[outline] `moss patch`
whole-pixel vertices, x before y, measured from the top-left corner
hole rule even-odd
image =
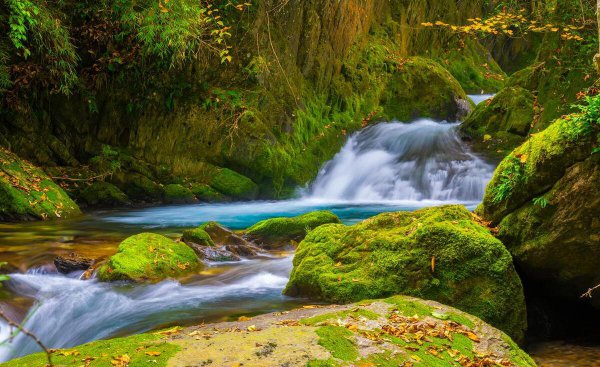
[[[116,358],[127,355],[130,359],[129,367],[148,367],[155,366],[162,367],[167,366],[168,360],[181,348],[164,340],[160,336],[152,334],[142,334],[129,337],[97,341],[69,349],[60,349],[53,353],[52,358],[53,363],[58,366],[80,366],[85,365],[91,367],[113,367],[112,361]],[[44,366],[48,363],[44,353],[37,353],[10,361],[3,365],[14,367]],[[89,357],[89,362],[81,362]],[[156,354],[150,356],[145,353]]]
[[[258,186],[250,179],[232,170],[226,168],[222,168],[215,171],[212,176],[210,186],[212,187],[221,193],[228,196],[239,199],[246,199],[248,200],[257,198],[258,193]]]
[[[183,241],[188,242],[194,243],[205,246],[215,246],[215,244],[211,238],[211,236],[205,231],[204,226],[200,226],[200,227],[192,229],[185,230],[182,237]]]
[[[321,225],[332,223],[340,223],[339,219],[336,215],[329,211],[317,211],[290,218],[274,218],[261,221],[252,226],[246,230],[246,235],[252,240],[263,245],[276,246],[288,243],[292,240],[298,241],[304,238],[308,232]]]
[[[102,181],[97,181],[83,189],[78,196],[78,199],[89,206],[98,207],[107,207],[124,206],[129,204],[129,197],[114,185],[110,183]]]
[[[179,184],[169,184],[164,187],[164,201],[167,203],[172,203],[176,204],[181,203],[190,203],[195,201],[195,197],[191,190]]]
[[[57,185],[40,169],[28,162],[21,159],[7,150],[0,148],[0,221],[6,220],[44,219],[73,217],[81,214],[78,207],[69,197],[62,188]]]
[[[324,326],[316,329],[315,332],[320,338],[318,344],[330,351],[331,355],[335,358],[345,361],[355,361],[358,357],[358,349],[354,340],[354,334],[349,330],[343,327],[337,326]]]
[[[100,268],[98,276],[101,281],[127,280],[136,281],[158,281],[165,278],[180,276],[195,271],[201,267],[201,263],[192,249],[183,243],[173,241],[161,235],[149,233],[143,233],[126,238],[119,246],[117,254],[110,257],[107,263]]]
[[[474,222],[468,210],[460,205],[425,209],[413,212],[384,213],[350,227],[339,224],[328,224],[311,231],[298,247],[294,260],[294,268],[284,294],[296,296],[307,296],[335,302],[348,302],[397,294],[409,294],[446,303],[482,318],[520,340],[526,327],[524,296],[521,283],[514,269],[511,256],[503,245],[489,233],[488,229]]]
[[[227,201],[228,197],[222,194],[210,186],[206,184],[196,183],[190,184],[190,190],[195,196],[199,200],[205,202],[212,202]]]

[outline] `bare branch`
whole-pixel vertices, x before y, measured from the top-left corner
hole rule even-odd
[[[600,288],[600,284],[599,284],[594,287],[588,289],[585,293],[581,295],[581,298],[592,298],[592,294],[595,290]]]
[[[25,328],[20,324],[14,321],[6,315],[4,311],[0,309],[0,318],[5,320],[10,326],[15,328],[29,337],[35,341],[43,350],[46,354],[49,366],[53,366],[51,358],[51,351],[42,343],[40,339],[31,332]]]

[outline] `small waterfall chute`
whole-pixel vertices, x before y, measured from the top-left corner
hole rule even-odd
[[[304,197],[327,201],[371,202],[412,200],[419,201],[426,200],[456,202],[471,202],[481,200],[487,183],[491,178],[494,167],[471,152],[455,130],[459,123],[441,123],[426,119],[422,119],[411,123],[392,122],[374,125],[352,135],[338,154],[322,168],[316,179],[310,186]]]

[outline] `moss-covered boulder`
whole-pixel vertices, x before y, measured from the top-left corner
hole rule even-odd
[[[209,234],[205,230],[203,225],[199,227],[185,230],[182,236],[183,241],[187,243],[193,243],[205,246],[216,246]]]
[[[168,330],[90,343],[70,349],[58,350],[52,355],[55,365],[74,367],[81,365],[82,356],[93,360],[98,366],[112,366],[116,357],[126,355],[132,366],[152,366],[165,367],[204,366],[208,367],[239,366],[335,367],[368,366],[394,367],[401,366],[430,367],[473,366],[494,366],[535,367],[536,363],[505,334],[473,316],[439,303],[401,296],[343,306],[329,306],[302,308],[283,313],[279,312],[250,318],[246,317],[238,321],[207,324],[185,328],[172,328]],[[43,366],[46,362],[44,353],[39,353],[7,362],[6,367]]]
[[[412,57],[404,61],[388,82],[381,98],[382,116],[389,120],[395,119],[403,121],[409,121],[421,117],[430,117],[436,119],[456,120],[465,116],[471,108],[471,103],[457,80],[441,65],[433,60],[421,57]]]
[[[251,200],[256,198],[258,194],[258,186],[249,178],[227,168],[221,168],[216,170],[212,175],[210,185],[219,192],[225,195],[236,199]]]
[[[228,201],[229,198],[216,190],[209,185],[200,183],[192,183],[190,186],[190,190],[195,196],[199,201],[206,202],[219,202]]]
[[[194,194],[187,188],[180,184],[169,184],[164,187],[164,202],[171,204],[176,204],[191,203],[196,202],[196,198]]]
[[[503,89],[489,101],[479,104],[463,123],[460,128],[463,135],[467,136],[473,143],[475,150],[484,152],[493,157],[503,157],[526,139],[535,116],[534,105],[535,96],[529,91],[520,87],[508,87]]]
[[[338,217],[330,211],[317,211],[290,218],[285,217],[268,219],[259,222],[247,229],[245,233],[245,237],[263,247],[270,248],[275,248],[289,245],[293,241],[299,241],[303,239],[309,231],[322,225],[332,223],[341,223]]]
[[[98,278],[102,281],[115,281],[119,280],[140,281],[157,281],[167,278],[181,276],[196,271],[201,268],[201,263],[192,249],[182,242],[176,242],[162,235],[150,233],[142,233],[127,238],[119,245],[117,253],[109,258],[105,264],[98,270]]]
[[[100,181],[96,181],[79,192],[77,196],[77,200],[86,205],[92,207],[112,207],[125,206],[130,204],[129,198],[116,186],[108,182]]]
[[[260,249],[229,229],[216,222],[207,222],[193,229],[185,230],[181,239],[192,248],[201,259],[209,261],[238,261],[244,258],[256,256],[260,251]]]
[[[146,176],[139,173],[119,171],[113,175],[110,180],[113,184],[123,191],[129,198],[136,201],[149,202],[157,202],[163,200],[164,196],[164,188]]]
[[[69,197],[62,188],[52,181],[42,170],[5,149],[0,148],[0,221],[31,220],[72,217],[81,214],[80,209]]]
[[[600,256],[600,221],[598,215],[600,211],[600,197],[597,192],[600,185],[600,154],[593,153],[600,144],[598,113],[600,108],[596,107],[581,115],[571,115],[556,121],[545,130],[533,136],[504,159],[498,167],[492,180],[488,186],[482,203],[476,212],[499,227],[498,236],[511,252],[523,276],[543,295],[563,298],[563,301],[581,303],[580,295],[600,282],[598,263]],[[600,309],[600,298],[592,297],[590,301]]]
[[[525,304],[521,282],[513,266],[511,256],[502,243],[491,235],[488,229],[477,223],[472,215],[465,207],[454,205],[425,209],[414,212],[402,212],[381,214],[352,226],[337,224],[324,225],[310,232],[299,245],[293,262],[294,266],[289,282],[284,293],[293,296],[305,296],[335,302],[348,302],[397,294],[409,294],[446,303],[478,316],[517,339],[521,339],[526,328]]]

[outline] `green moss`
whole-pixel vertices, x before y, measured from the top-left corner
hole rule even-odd
[[[353,226],[346,226],[339,224],[328,224],[311,231],[298,247],[294,260],[294,268],[284,293],[288,295],[313,297],[334,302],[349,302],[388,296],[395,294],[408,294],[449,304],[481,318],[512,335],[517,339],[521,339],[526,326],[524,297],[521,283],[514,269],[511,256],[503,245],[489,233],[488,229],[474,222],[468,210],[461,206],[446,206],[410,212],[387,213],[376,216]],[[432,269],[432,258],[435,265]]]
[[[212,176],[210,186],[217,190],[223,194],[238,199],[255,199],[258,194],[258,186],[250,179],[236,172],[226,168],[217,169]]]
[[[189,242],[205,246],[215,246],[215,244],[208,233],[204,230],[205,225],[197,228],[185,230],[182,238],[186,243]]]
[[[327,313],[308,318],[302,319],[300,322],[305,325],[309,325],[310,326],[320,324],[330,320],[344,320],[349,317],[354,319],[359,318],[365,318],[369,320],[377,320],[381,315],[369,310],[362,308],[358,308],[353,310],[349,310],[331,313]]]
[[[393,73],[381,100],[381,104],[383,108],[382,116],[389,120],[394,119],[402,121],[409,121],[419,117],[430,117],[436,119],[443,119],[454,120],[467,112],[462,110],[458,101],[463,100],[467,107],[470,103],[466,94],[456,79],[442,66],[433,60],[420,57],[412,57],[399,66],[397,72]]]
[[[120,171],[111,176],[110,182],[112,183],[120,189],[131,199],[137,201],[153,202],[160,201],[164,198],[164,188],[146,176],[140,173]]]
[[[97,341],[69,349],[60,349],[53,353],[52,358],[53,363],[57,366],[69,366],[78,367],[83,365],[83,360],[89,357],[93,359],[85,366],[94,367],[113,367],[112,361],[117,357],[125,355],[130,356],[130,361],[129,366],[134,367],[166,367],[168,361],[180,348],[179,346],[163,341],[160,336],[152,334],[142,334],[123,338]],[[44,366],[47,364],[46,354],[41,353],[37,353],[6,362],[2,365],[8,367],[21,367]],[[160,355],[152,356],[146,355],[146,352],[156,352]]]
[[[80,209],[69,197],[62,188],[57,185],[40,169],[28,162],[21,159],[11,152],[0,148],[0,221],[7,220],[42,219],[74,217],[81,214]]]
[[[339,367],[340,365],[335,360],[331,359],[327,360],[312,360],[307,363],[307,367]]]
[[[210,186],[206,184],[195,183],[191,185],[190,190],[195,196],[199,200],[205,202],[215,202],[226,201],[229,199],[224,195],[214,189]]]
[[[187,188],[179,184],[169,184],[164,187],[164,201],[167,203],[189,203],[195,201],[195,197],[193,193]]]
[[[532,93],[520,87],[508,87],[503,89],[487,103],[480,103],[460,127],[462,133],[470,137],[476,150],[485,152],[494,157],[504,157],[509,152],[525,140],[534,121],[534,97]]]
[[[329,351],[333,357],[345,361],[353,361],[357,359],[359,355],[358,353],[358,349],[354,340],[354,334],[346,328],[338,326],[324,326],[316,329],[315,333],[320,337],[318,343],[320,345]]]
[[[83,189],[78,196],[79,200],[90,206],[99,207],[108,207],[129,205],[129,198],[117,187],[110,183],[102,181],[97,181]]]
[[[201,263],[192,249],[183,243],[173,241],[161,235],[149,233],[142,233],[126,238],[119,246],[117,254],[110,257],[106,264],[99,269],[98,278],[102,281],[128,280],[135,281],[157,281],[169,277],[180,276],[195,271],[201,267]]]
[[[332,223],[340,223],[339,219],[336,215],[329,211],[316,211],[295,217],[289,218],[284,217],[280,218],[273,218],[261,221],[252,226],[246,230],[246,235],[254,241],[264,244],[274,246],[289,242],[290,240],[298,241],[305,237],[308,232],[322,225]]]
[[[556,121],[543,131],[532,136],[524,143],[508,155],[497,168],[492,179],[488,185],[482,204],[477,209],[478,214],[496,223],[509,212],[547,191],[550,185],[560,178],[566,168],[590,155],[596,143],[597,132],[590,122],[579,115],[571,115]]]

